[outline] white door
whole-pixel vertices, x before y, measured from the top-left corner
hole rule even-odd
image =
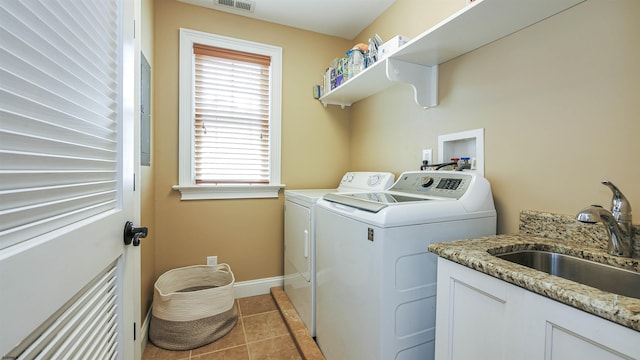
[[[285,243],[284,266],[284,290],[312,336],[315,336],[315,328],[313,292],[311,281],[312,242],[311,211],[309,207],[298,204],[292,201],[285,200],[285,216],[284,239]]]
[[[311,211],[309,207],[303,206],[287,200],[285,211],[285,268],[285,278],[288,277],[296,283],[295,287],[306,287],[311,280]]]
[[[48,1],[0,1],[0,175],[0,358],[15,359],[43,358],[86,359],[134,359],[134,307],[138,306],[136,267],[137,250],[123,244],[123,230],[126,220],[135,220],[136,196],[134,191],[135,81],[137,72],[134,33],[134,0],[70,0]]]

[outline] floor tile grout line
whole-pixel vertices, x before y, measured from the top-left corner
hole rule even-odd
[[[269,340],[271,340],[287,336],[290,336],[290,334],[288,333],[284,334],[278,335],[271,337],[262,339],[253,341],[251,342],[247,342],[247,345],[252,344],[254,344]]]
[[[242,312],[240,305],[240,299],[236,299],[236,301],[235,301],[238,311],[238,316],[239,318],[243,317]]]
[[[277,309],[273,310],[271,310],[258,313],[246,315],[242,317],[245,318],[252,317],[262,315],[276,312],[279,313],[279,310]]]
[[[222,352],[230,349],[239,348],[244,346],[247,347],[247,351],[249,352],[248,344],[254,344],[262,342],[279,338],[288,337],[291,335],[288,333],[285,334],[279,335],[272,337],[254,341],[242,344],[231,346],[200,354],[196,355],[199,356]],[[250,353],[249,356],[251,356]]]
[[[242,331],[244,340],[244,344],[242,344],[246,347],[247,353],[249,360],[251,360],[251,356],[248,345],[247,336],[246,330],[244,322],[244,317],[245,317],[242,312],[240,304],[240,299],[237,299],[238,315],[238,319],[241,323]]]
[[[243,346],[245,346],[248,344],[238,344],[240,345],[235,345],[223,348],[218,349],[200,354],[196,355],[199,356],[205,355],[222,352],[227,350],[232,349],[239,348]]]
[[[243,316],[240,307],[240,301],[238,300],[239,321],[241,321],[242,330],[244,338],[244,344],[246,348],[249,360],[252,360],[252,356],[248,345],[248,341],[246,329],[244,320],[245,316]]]

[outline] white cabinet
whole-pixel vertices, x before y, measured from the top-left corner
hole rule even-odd
[[[436,359],[563,359],[640,359],[640,332],[622,326],[463,266],[439,257],[438,262],[438,282],[436,328]]]
[[[436,326],[436,344],[435,349],[436,359],[509,359],[505,351],[504,340],[507,335],[508,323],[511,321],[507,301],[508,288],[506,283],[491,279],[486,280],[484,275],[438,257],[438,266]]]
[[[505,358],[502,343],[505,336],[508,321],[506,293],[506,287],[502,284],[491,282],[482,282],[480,278],[474,281],[471,275],[467,282],[457,278],[449,283],[450,288],[446,295],[441,296],[438,290],[438,302],[442,301],[450,304],[448,320],[443,322],[442,331],[450,335],[450,340],[447,351],[452,359],[498,359]],[[436,309],[440,310],[442,306],[438,304]],[[437,332],[440,326],[437,319]],[[436,312],[438,318],[441,312]],[[449,295],[448,302],[445,298]]]
[[[375,63],[364,71],[323,96],[319,99],[325,106],[329,104],[347,106],[383,90],[399,82],[410,84],[414,89],[416,103],[424,107],[431,107],[437,105],[437,65],[483,46],[558,13],[585,0],[533,0],[525,1],[503,0],[477,0],[418,36],[385,58]]]

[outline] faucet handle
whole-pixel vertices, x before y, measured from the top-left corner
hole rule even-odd
[[[601,183],[609,188],[613,191],[612,206],[611,211],[614,216],[618,221],[631,220],[631,207],[630,203],[621,191],[610,181],[605,180]]]

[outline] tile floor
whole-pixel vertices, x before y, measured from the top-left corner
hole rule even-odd
[[[293,360],[302,359],[290,334],[279,310],[271,294],[242,298],[236,300],[239,312],[238,322],[232,331],[214,343],[188,351],[170,351],[159,348],[149,342],[143,353],[142,360],[262,360]]]

